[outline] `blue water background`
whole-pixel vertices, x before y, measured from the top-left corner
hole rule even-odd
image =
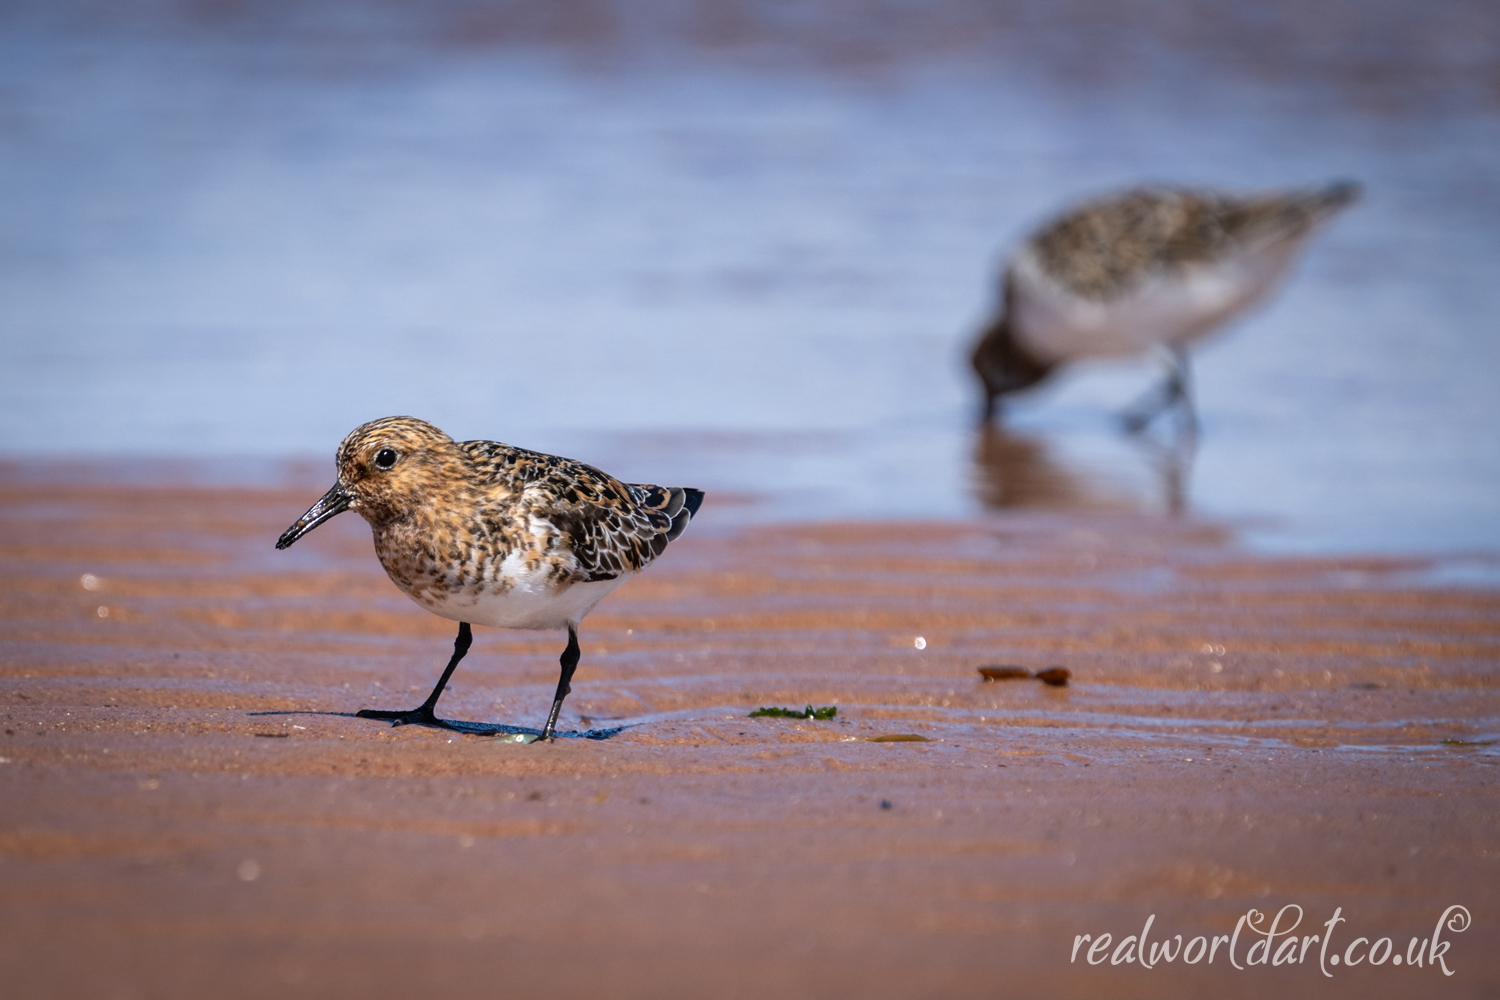
[[[1256,546],[1303,550],[1500,552],[1500,80],[1484,5],[1369,4],[1380,34],[1345,38],[1322,22],[1293,23],[1302,5],[1263,8],[1284,21],[1245,41],[1195,7],[1194,32],[1174,36],[1171,4],[1142,5],[1139,31],[1088,22],[1085,7],[1037,8],[970,40],[963,3],[879,7],[847,46],[828,5],[726,4],[750,20],[720,22],[692,5],[580,6],[614,15],[534,24],[524,6],[370,4],[236,5],[10,5],[0,35],[0,451],[22,458],[168,456],[205,460],[222,477],[324,476],[339,438],[360,421],[396,412],[424,416],[460,438],[487,437],[586,459],[629,479],[685,483],[739,498],[738,518],[965,517],[991,504],[1153,512],[1170,506],[1162,451],[1119,435],[1111,416],[1157,377],[1148,362],[1084,365],[1012,409],[1009,437],[982,462],[966,347],[993,304],[997,267],[1017,238],[1078,197],[1148,180],[1254,189],[1355,177],[1368,194],[1315,245],[1279,299],[1199,351],[1195,368],[1204,433],[1196,456],[1176,466],[1192,515],[1232,522]]]

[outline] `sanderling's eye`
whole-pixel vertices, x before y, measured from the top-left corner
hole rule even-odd
[[[398,456],[396,452],[389,448],[383,448],[376,455],[374,459],[374,464],[376,468],[383,471],[391,469],[397,460]]]

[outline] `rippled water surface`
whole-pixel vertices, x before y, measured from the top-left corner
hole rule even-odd
[[[1500,549],[1500,346],[1495,268],[1500,259],[1500,124],[1493,95],[1473,95],[1428,64],[1402,69],[1403,50],[1332,46],[1325,62],[1386,66],[1394,79],[1256,65],[1252,42],[1221,58],[1222,38],[1127,32],[1130,60],[1069,47],[1101,32],[1027,20],[967,46],[963,4],[934,5],[921,31],[864,26],[843,49],[818,11],[781,25],[806,51],[750,29],[787,14],[776,4],[726,5],[724,18],[630,19],[517,29],[501,12],[439,4],[448,20],[404,22],[394,6],[340,4],[301,22],[285,11],[164,5],[137,19],[16,6],[0,39],[0,430],[8,452],[216,457],[307,455],[324,464],[341,435],[364,419],[400,411],[427,417],[458,437],[490,437],[587,459],[633,479],[686,482],[742,496],[751,517],[961,516],[985,506],[1188,511],[1233,521],[1254,541],[1279,548]],[[1016,407],[1007,432],[977,436],[965,346],[988,310],[1005,248],[1072,198],[1147,179],[1255,188],[1357,177],[1368,195],[1313,248],[1283,296],[1197,356],[1204,435],[1196,456],[1118,436],[1110,415],[1156,377],[1147,363],[1084,367]],[[1464,71],[1495,27],[1477,6],[1446,42],[1400,28],[1401,4],[1375,7],[1395,40],[1442,49]]]

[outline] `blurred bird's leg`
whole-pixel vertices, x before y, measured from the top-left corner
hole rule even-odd
[[[420,724],[449,729],[459,728],[435,717],[435,707],[458,663],[464,658],[472,642],[471,626],[465,622],[459,624],[459,631],[455,641],[453,655],[437,684],[423,704],[416,709],[404,711],[362,709],[356,713],[356,717],[389,720],[395,725]]]
[[[1164,359],[1167,369],[1165,378],[1124,411],[1120,418],[1127,433],[1139,434],[1158,416],[1176,405],[1183,421],[1181,427],[1185,436],[1196,437],[1197,421],[1191,395],[1191,372],[1189,358],[1184,348],[1175,346],[1166,349]]]
[[[1139,434],[1160,414],[1176,402],[1182,390],[1180,371],[1170,354],[1167,359],[1168,372],[1165,378],[1150,389],[1126,409],[1121,415],[1122,426],[1128,433]]]
[[[580,653],[575,626],[568,625],[569,642],[560,659],[561,673],[553,704],[547,721],[539,741],[548,741],[553,738],[557,722],[564,699],[570,692],[570,682],[580,658]]]
[[[997,394],[991,393],[987,389],[982,406],[980,424],[981,428],[988,427],[997,422],[1003,413],[1001,400]]]
[[[1190,360],[1185,348],[1175,345],[1171,350],[1171,372],[1168,378],[1171,387],[1170,391],[1179,411],[1180,422],[1179,426],[1181,438],[1186,442],[1196,442],[1199,426],[1193,397]]]

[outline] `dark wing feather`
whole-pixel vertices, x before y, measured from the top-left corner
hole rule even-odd
[[[629,488],[637,503],[650,510],[659,512],[669,518],[670,526],[663,535],[658,554],[667,542],[674,541],[680,536],[701,505],[705,493],[698,489],[676,487],[668,488],[645,484],[632,484]]]
[[[621,574],[638,572],[663,552],[669,543],[681,535],[702,501],[703,493],[695,489],[669,488],[641,484],[622,485],[628,498],[623,504],[612,497],[606,502],[587,500],[577,504],[566,502],[553,504],[548,517],[570,541],[570,547],[587,580],[613,579]]]
[[[573,460],[488,441],[468,441],[459,445],[485,484],[514,496],[519,510],[549,520],[559,531],[558,545],[572,552],[581,573],[580,581],[607,580],[643,569],[682,533],[702,502],[702,491],[641,484],[627,485],[595,468]]]
[[[1051,223],[1032,238],[1032,245],[1046,268],[1076,294],[1100,300],[1122,292],[1146,274],[1211,261],[1248,244],[1299,237],[1320,220],[1358,197],[1359,185],[1345,181],[1317,189],[1248,197],[1170,188],[1141,188],[1084,205]]]
[[[1298,237],[1331,214],[1356,200],[1360,193],[1360,185],[1349,181],[1341,181],[1322,188],[1254,198],[1226,200],[1220,205],[1218,224],[1229,237],[1242,243],[1271,242]]]

